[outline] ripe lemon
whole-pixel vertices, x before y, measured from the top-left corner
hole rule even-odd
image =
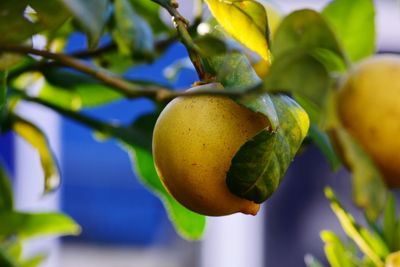
[[[348,130],[375,162],[390,187],[400,187],[400,88],[400,57],[392,55],[381,55],[370,58],[364,61],[354,68],[349,74],[338,93],[338,113],[344,127]]]
[[[229,98],[218,96],[192,96],[188,97],[178,97],[169,103],[158,118],[153,135],[153,154],[157,171],[163,183],[170,193],[183,205],[189,209],[198,213],[210,216],[221,216],[239,212],[255,215],[259,209],[259,204],[238,197],[231,193],[226,184],[226,175],[230,167],[232,158],[245,142],[269,125],[268,119],[262,115],[251,111],[239,105]]]

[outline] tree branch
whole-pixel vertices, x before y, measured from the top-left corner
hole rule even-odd
[[[175,28],[176,28],[182,43],[186,48],[188,52],[189,57],[195,68],[201,81],[208,82],[211,78],[206,72],[200,55],[200,51],[197,45],[193,41],[188,30],[189,22],[181,15],[177,9],[179,6],[176,0],[164,1],[166,0],[152,0],[166,9],[171,16],[172,16]]]
[[[161,92],[170,90],[153,85],[139,86],[132,84],[121,78],[105,71],[100,69],[91,67],[86,63],[67,55],[63,54],[54,53],[44,50],[40,50],[25,46],[11,45],[0,44],[0,51],[11,53],[26,54],[32,54],[44,57],[45,58],[53,60],[64,66],[70,67],[83,73],[91,76],[108,85],[124,95],[128,98],[145,97],[152,98]]]

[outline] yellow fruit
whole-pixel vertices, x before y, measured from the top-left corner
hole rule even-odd
[[[343,125],[350,133],[355,138],[374,161],[390,187],[400,187],[400,104],[400,57],[392,55],[380,55],[366,60],[354,68],[349,74],[338,93],[338,113]]]
[[[260,205],[250,201],[236,196],[230,192],[226,184],[226,175],[234,155],[245,142],[269,125],[269,121],[262,115],[251,111],[239,105],[229,98],[217,96],[193,96],[191,97],[179,97],[170,102],[160,115],[155,126],[153,137],[153,154],[157,171],[163,183],[169,192],[183,205],[189,209],[198,213],[210,216],[221,216],[239,212],[256,215]]]

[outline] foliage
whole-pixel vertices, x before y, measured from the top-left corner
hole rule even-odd
[[[267,117],[271,125],[243,146],[234,158],[227,180],[229,187],[234,194],[259,202],[265,201],[277,188],[302,142],[307,129],[299,121],[300,114],[296,100],[306,111],[313,124],[308,137],[316,143],[336,170],[341,160],[345,159],[353,173],[355,203],[365,209],[370,220],[376,220],[383,208],[386,190],[379,173],[370,159],[346,134],[337,118],[333,97],[338,79],[356,62],[374,53],[375,41],[373,0],[352,1],[332,0],[321,13],[307,9],[295,11],[284,18],[274,35],[270,34],[265,7],[256,0],[206,0],[205,2],[215,19],[208,19],[198,9],[191,24],[179,12],[179,4],[173,0],[103,0],[99,1],[55,0],[50,3],[34,0],[14,1],[8,0],[0,2],[0,31],[5,33],[0,36],[0,114],[1,132],[15,131],[39,151],[46,180],[44,191],[51,191],[59,185],[59,175],[56,161],[43,133],[33,124],[14,112],[15,106],[22,101],[33,102],[47,107],[66,117],[84,125],[93,131],[118,140],[131,158],[134,169],[143,183],[162,200],[178,232],[188,239],[200,239],[205,227],[205,217],[194,213],[181,206],[163,187],[155,170],[151,153],[151,134],[159,109],[137,120],[131,125],[123,125],[97,120],[83,114],[82,109],[106,105],[124,98],[147,97],[161,108],[174,97],[199,94],[211,94],[229,96],[242,105]],[[198,74],[200,87],[188,93],[172,90],[169,85],[128,80],[118,74],[137,64],[150,64],[161,57],[168,48],[180,40],[188,52],[188,57]],[[65,45],[73,32],[84,32],[87,37],[87,49],[67,54],[63,53]],[[268,155],[261,159],[271,172],[265,175],[265,168],[246,168],[241,160],[249,154],[248,150],[257,151],[257,155]],[[347,250],[332,233],[324,235],[331,257]],[[258,77],[252,65],[255,59],[262,59],[269,71],[265,78]],[[165,9],[173,18],[174,29],[160,19],[160,9]],[[32,39],[37,33],[46,39],[45,48],[37,49]],[[7,220],[32,220],[26,214],[14,213]],[[380,247],[373,261],[381,260],[388,252]],[[256,183],[263,195],[258,195],[248,187]],[[197,30],[200,24],[209,26],[209,31],[204,34]],[[388,214],[386,229],[396,228]],[[32,95],[29,89],[36,84],[38,94]],[[179,73],[179,66],[171,62],[170,68]],[[10,205],[9,199],[0,203],[0,207]],[[0,260],[11,258],[1,251]],[[348,227],[355,227],[352,221],[347,221]],[[246,173],[245,182],[240,177]],[[272,154],[279,159],[272,161]],[[369,240],[378,238],[368,235]],[[338,211],[341,205],[335,204]],[[338,152],[345,151],[344,156]]]
[[[4,166],[0,166],[0,266],[11,267],[31,267],[38,266],[47,256],[41,254],[28,259],[23,257],[23,242],[34,238],[46,236],[75,235],[79,234],[80,228],[72,219],[65,215],[58,213],[30,213],[15,211],[13,203],[13,196],[11,182],[3,167]]]
[[[336,215],[345,233],[350,240],[345,243],[338,235],[331,231],[321,231],[321,237],[325,244],[325,254],[331,267],[339,267],[346,266],[350,267],[363,266],[372,266],[376,267],[391,266],[397,266],[390,263],[397,261],[398,255],[395,253],[399,250],[400,220],[397,215],[395,198],[394,195],[390,194],[385,204],[385,210],[380,221],[376,222],[367,220],[369,227],[367,228],[358,223],[351,214],[348,213],[339,201],[331,188],[326,188],[325,191],[326,196],[330,202],[331,208]],[[307,266],[312,267],[314,262],[306,259]],[[361,258],[359,252],[359,250],[363,255]]]

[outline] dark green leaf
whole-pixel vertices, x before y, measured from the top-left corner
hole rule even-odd
[[[205,217],[190,211],[181,205],[166,191],[159,178],[155,169],[151,151],[146,144],[151,144],[152,132],[157,116],[153,114],[153,115],[142,117],[136,121],[134,125],[131,128],[141,132],[146,139],[142,142],[137,139],[132,139],[128,137],[124,138],[122,134],[120,138],[124,147],[130,155],[134,169],[145,186],[158,196],[163,202],[169,215],[170,220],[172,221],[178,233],[180,233],[184,238],[195,240],[200,238],[203,234],[205,226]]]
[[[132,5],[137,12],[139,14],[145,18],[151,26],[152,29],[157,33],[159,33],[169,31],[169,29],[161,18],[160,11],[160,6],[157,4],[149,0],[144,1],[130,0],[131,5]]]
[[[279,119],[279,124],[276,131],[272,131],[267,129],[262,131],[253,138],[244,144],[233,158],[231,166],[227,175],[227,184],[231,192],[240,197],[248,199],[257,203],[261,203],[271,196],[276,190],[285,174],[286,171],[296,154],[303,140],[307,134],[309,123],[308,117],[304,110],[295,102],[287,96],[281,95],[272,96],[272,100]]]
[[[28,0],[22,0],[14,1],[10,0],[0,1],[0,10],[2,11],[0,14],[0,32],[2,33],[0,37],[0,43],[20,43],[25,41],[34,34],[46,30],[53,30],[58,28],[68,18],[69,14],[65,8],[56,1]],[[29,5],[31,9],[27,9],[28,5]]]
[[[312,140],[322,152],[329,162],[332,170],[336,171],[341,165],[341,162],[339,158],[334,150],[328,135],[317,127],[315,124],[311,123],[310,129],[309,132],[309,136]]]
[[[396,213],[396,203],[394,195],[390,193],[387,198],[386,204],[384,212],[383,228],[383,232],[386,243],[391,250],[391,251],[395,251],[395,245],[397,236],[396,233],[397,216]]]
[[[213,15],[221,26],[238,41],[261,56],[265,60],[270,61],[270,56],[268,44],[269,33],[267,15],[264,6],[256,1],[248,0],[229,0],[225,1],[215,0],[206,0],[207,3]]]
[[[336,215],[342,227],[345,232],[357,245],[363,253],[367,256],[378,266],[383,266],[381,254],[387,254],[388,250],[384,243],[379,237],[370,232],[365,228],[357,224],[353,217],[346,211],[338,200],[332,189],[326,187],[325,191],[326,197],[329,199],[332,209]]]
[[[3,251],[0,247],[0,266],[3,267],[19,267],[9,255],[7,255],[5,251]]]
[[[0,237],[7,237],[11,235],[15,235],[22,240],[24,240],[39,236],[50,235],[52,236],[57,235],[76,235],[80,233],[80,227],[72,219],[65,215],[58,213],[36,213],[36,214],[16,212],[2,212],[0,215]]]
[[[289,51],[305,51],[310,52],[316,49],[323,49],[329,51],[344,60],[345,57],[337,40],[334,34],[322,16],[317,12],[312,10],[304,9],[292,13],[285,18],[280,25],[275,35],[272,50],[277,62],[276,58],[287,53]]]
[[[357,267],[353,260],[356,256],[349,253],[345,246],[340,239],[336,234],[330,231],[321,231],[321,238],[325,244],[324,250],[327,258],[331,267]]]
[[[222,84],[226,90],[242,90],[256,85],[260,83],[260,79],[255,72],[247,58],[243,54],[236,52],[232,52],[227,54],[213,57],[207,59],[208,71],[216,75],[216,80]]]
[[[11,182],[2,165],[0,163],[0,212],[3,211],[9,211],[13,210],[13,194]]]
[[[347,53],[353,61],[358,61],[368,56],[372,55],[375,51],[375,15],[374,0],[354,0],[350,1],[346,0],[333,0],[325,8],[322,13],[334,30]]]
[[[302,51],[293,50],[289,52],[277,57],[271,66],[269,73],[265,81],[265,86],[268,91],[273,92],[279,91],[284,92],[288,92],[298,96],[310,102],[315,107],[320,110],[326,105],[330,87],[330,79],[329,74],[324,65],[312,56]],[[316,119],[314,122],[319,122],[321,114]]]
[[[2,110],[6,103],[7,99],[7,71],[1,71],[0,69],[0,112],[1,114]]]
[[[12,118],[12,129],[20,136],[24,139],[30,144],[38,151],[40,158],[45,178],[45,192],[49,192],[54,190],[59,187],[60,183],[60,178],[59,169],[57,163],[53,154],[50,148],[47,140],[44,134],[38,127],[31,123],[19,117],[14,115]]]
[[[140,16],[136,12],[133,7],[129,2],[129,0],[114,0],[114,9],[115,27],[113,33],[115,39],[122,54],[136,56],[136,54],[143,55],[150,55],[154,49],[153,44],[154,44],[152,30],[145,20]]]
[[[107,21],[109,17],[109,0],[87,0],[83,1],[79,0],[57,0],[62,2],[70,11],[83,29],[85,30],[89,37],[89,41],[90,47],[95,47],[100,39]]]
[[[227,52],[227,48],[225,42],[222,40],[210,34],[200,36],[194,39],[195,44],[198,46],[203,56],[208,57],[217,56]]]
[[[340,148],[343,159],[346,164],[352,172],[353,190],[353,197],[356,204],[361,207],[365,208],[367,216],[373,221],[379,216],[385,204],[386,190],[387,190],[380,173],[374,165],[372,161],[356,141],[345,129],[338,128],[332,132],[333,137],[338,144]]]

